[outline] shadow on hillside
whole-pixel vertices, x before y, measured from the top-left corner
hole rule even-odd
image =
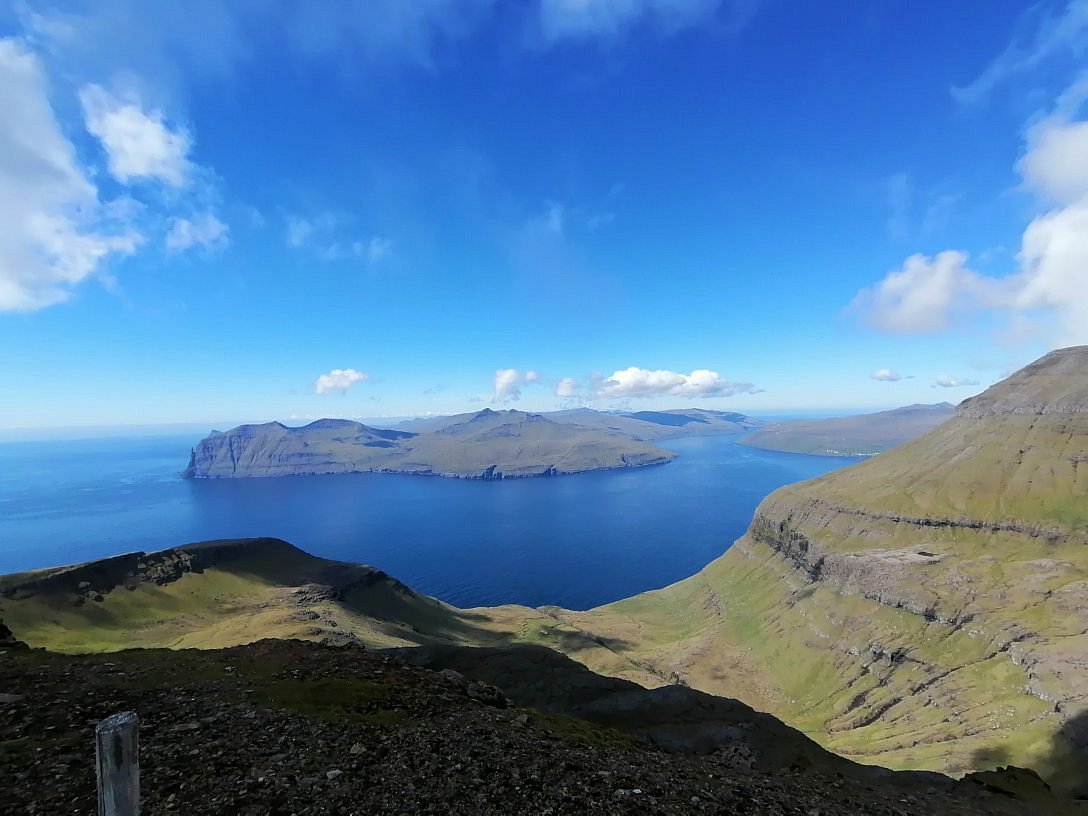
[[[447,610],[431,599],[413,595],[405,599],[405,604],[379,609],[364,603],[353,603],[351,608],[370,617],[375,627],[389,635],[407,639],[419,645],[447,642],[469,645],[502,647],[528,643],[526,627],[517,628],[511,627],[511,621],[485,611]],[[559,652],[570,654],[601,648],[617,653],[622,653],[633,648],[633,644],[620,638],[601,636],[580,630],[569,630],[559,620],[538,627],[532,642]]]
[[[1052,737],[1046,752],[1037,762],[1031,764],[1033,770],[1049,783],[1053,790],[1063,796],[1081,800],[1088,800],[1088,741],[1088,708],[1065,722]],[[1024,761],[1010,755],[1009,751],[1003,746],[988,746],[973,752],[972,767],[985,770],[990,770],[1000,766],[1023,765]]]

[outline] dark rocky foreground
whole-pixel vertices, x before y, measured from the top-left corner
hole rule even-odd
[[[751,762],[722,751],[699,757],[672,753],[638,742],[626,734],[561,715],[511,707],[497,690],[447,669],[443,673],[408,665],[398,657],[294,641],[265,641],[220,651],[138,651],[78,658],[10,647],[0,653],[0,812],[11,814],[94,814],[95,802],[93,731],[98,720],[125,709],[139,712],[143,814],[341,814],[414,813],[531,814],[641,813],[796,814],[806,816],[845,814],[1010,814],[1062,812],[1028,774],[1021,795],[1045,797],[1031,806],[995,790],[1008,786],[1006,777],[959,785],[855,780],[841,774],[785,767],[772,774],[751,770]]]

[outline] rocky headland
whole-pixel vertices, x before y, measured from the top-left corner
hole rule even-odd
[[[425,432],[375,429],[354,421],[324,419],[296,429],[277,422],[241,426],[226,432],[214,432],[196,445],[184,475],[193,478],[234,478],[369,472],[411,474],[476,479],[495,479],[561,475],[595,470],[664,464],[675,458],[673,453],[618,430],[550,420],[541,414],[486,409]]]

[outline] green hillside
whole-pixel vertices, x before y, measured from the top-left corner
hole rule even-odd
[[[624,639],[623,655],[667,676],[674,671],[697,688],[732,695],[777,714],[843,755],[891,766],[960,772],[1006,762],[1039,768],[1068,788],[1081,788],[1088,683],[1088,473],[1088,347],[1054,353],[960,407],[957,417],[915,442],[850,468],[778,490],[762,503],[747,534],[723,556],[684,582],[586,613],[561,616],[585,631]]]

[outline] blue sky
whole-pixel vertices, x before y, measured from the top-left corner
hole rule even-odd
[[[0,206],[0,418],[0,428],[447,413],[497,405],[542,410],[572,406],[655,408],[688,405],[742,411],[859,409],[963,399],[1051,348],[1088,341],[1088,2],[802,2],[798,0],[374,0],[352,4],[236,2],[170,4],[16,3],[0,13]]]

